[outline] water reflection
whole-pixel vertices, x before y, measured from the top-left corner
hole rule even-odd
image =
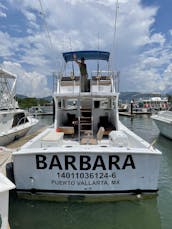
[[[120,117],[121,120],[125,125],[147,141],[151,143],[152,142],[156,139],[154,146],[162,152],[162,156],[160,165],[159,186],[159,193],[157,201],[157,206],[159,210],[161,224],[163,229],[171,229],[172,220],[171,216],[172,206],[172,140],[169,139],[165,137],[160,134],[158,129],[152,119],[148,116],[142,116],[141,119],[138,117],[133,117],[135,118],[131,121],[126,118]],[[152,227],[147,227],[150,228]]]
[[[41,116],[42,115],[34,117],[37,118],[39,121],[37,125],[31,128],[31,130],[27,133],[29,134],[33,133],[39,129],[40,129],[44,127],[49,126],[53,124],[53,116],[51,115],[43,115]]]
[[[12,229],[41,229],[85,229],[143,229],[171,229],[172,221],[171,213],[172,211],[172,141],[160,135],[157,127],[149,116],[137,116],[132,119],[125,117],[120,117],[120,120],[129,128],[141,137],[150,143],[152,143],[155,138],[156,140],[155,147],[162,151],[162,157],[160,166],[159,187],[158,197],[150,199],[114,202],[108,203],[77,203],[69,202],[63,203],[40,201],[35,201],[19,199],[11,196],[10,201],[10,213],[9,218]],[[40,117],[42,122],[46,125],[52,124],[51,117],[48,117],[48,124],[46,117]]]
[[[121,122],[131,130],[148,142],[151,143],[156,139],[159,134],[159,130],[158,129],[149,115],[137,115],[137,116],[130,118],[122,116],[120,118]]]
[[[10,226],[14,229],[28,229],[32,228],[43,229],[58,229],[56,228],[64,229],[62,228],[69,229],[92,229],[90,228],[99,229],[119,229],[144,229],[148,228],[155,229],[160,229],[161,227],[160,218],[157,206],[157,201],[158,200],[155,198],[144,200],[125,201],[106,203],[81,203],[67,202],[63,203],[53,202],[38,201],[22,200],[14,200],[16,199],[11,200],[10,219],[13,219]],[[14,203],[17,201],[17,204]]]
[[[161,221],[164,229],[171,229],[172,220],[171,216],[172,206],[172,141],[169,139],[161,135],[160,134],[157,138],[157,141],[155,146],[162,152],[162,155],[159,180],[159,191],[158,206],[161,218]]]

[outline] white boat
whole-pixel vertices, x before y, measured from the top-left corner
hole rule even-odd
[[[157,112],[159,113],[151,116],[151,117],[154,121],[159,129],[161,134],[170,139],[172,139],[172,107],[167,111],[163,111]]]
[[[5,229],[9,228],[8,225],[8,216],[9,200],[9,190],[11,190],[15,188],[15,185],[1,173],[0,174],[0,227],[1,229]]]
[[[29,113],[35,116],[42,115],[53,115],[53,104],[51,103],[46,103],[43,105],[33,106],[29,109]]]
[[[53,128],[48,128],[43,132],[30,141],[23,145],[20,150],[13,153],[13,170],[17,192],[20,194],[34,194],[40,197],[42,195],[46,196],[49,194],[53,196],[73,197],[77,196],[95,198],[112,197],[123,194],[137,194],[139,193],[150,194],[158,192],[158,181],[161,152],[126,128],[119,120],[118,107],[118,100],[119,94],[116,89],[118,74],[110,70],[109,65],[109,52],[99,51],[79,51],[63,53],[63,56],[66,63],[73,61],[74,54],[79,58],[83,57],[87,60],[95,59],[107,63],[107,71],[98,70],[91,73],[90,80],[90,90],[86,92],[80,92],[80,77],[72,73],[72,78],[60,73],[57,78],[56,90],[54,94],[55,108],[55,120]]]
[[[19,109],[17,102],[14,97],[15,97],[16,76],[4,70],[0,69],[0,145],[6,145],[14,140],[23,136],[29,131],[31,127],[32,127],[38,123],[38,120],[31,117],[27,116],[25,111],[21,109]]]
[[[148,111],[153,111],[168,110],[169,107],[168,98],[164,97],[162,98],[158,96],[154,97],[152,97],[145,99],[140,98],[137,102],[139,108],[141,108]]]

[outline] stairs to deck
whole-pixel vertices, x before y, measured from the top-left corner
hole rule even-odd
[[[82,133],[89,130],[90,131],[92,131],[92,113],[91,109],[81,109],[80,114],[81,114],[80,119],[80,132]]]

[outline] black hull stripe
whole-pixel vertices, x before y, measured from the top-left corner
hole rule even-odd
[[[50,193],[63,194],[88,194],[86,195],[93,194],[98,194],[96,195],[103,194],[130,194],[128,193],[133,194],[150,193],[154,193],[158,192],[158,189],[151,190],[147,189],[143,190],[139,189],[133,190],[125,190],[109,191],[86,191],[80,190],[82,191],[76,190],[50,190],[34,189],[28,189],[30,190],[22,189],[16,189],[17,192],[25,192],[36,193],[34,194],[39,193],[48,193],[46,194]]]

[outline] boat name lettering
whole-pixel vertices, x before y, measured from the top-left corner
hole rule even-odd
[[[117,155],[109,155],[108,158],[104,159],[102,155],[97,155],[93,160],[93,157],[86,155],[81,155],[78,157],[76,157],[72,155],[64,155],[63,159],[57,155],[51,155],[53,156],[49,159],[50,158],[44,155],[40,154],[36,156],[36,169],[47,169],[51,170],[55,168],[59,170],[82,170],[80,171],[87,170],[96,170],[100,168],[103,170],[112,170],[115,168],[118,170],[122,169],[123,170],[129,167],[133,169],[137,169],[136,168],[132,155],[127,155],[122,159]]]

